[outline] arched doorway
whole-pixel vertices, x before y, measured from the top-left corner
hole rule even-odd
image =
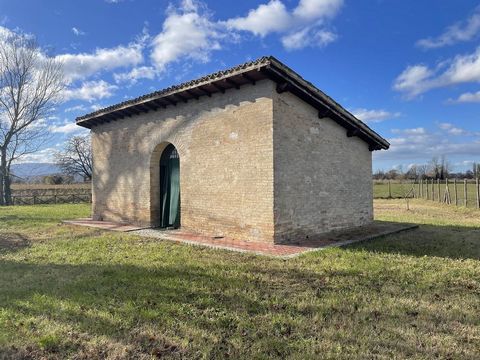
[[[160,228],[180,228],[180,162],[179,155],[175,147],[170,143],[161,154],[159,167],[160,171],[159,177],[160,183]]]

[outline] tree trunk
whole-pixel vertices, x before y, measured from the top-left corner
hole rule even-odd
[[[1,166],[0,167],[0,206],[3,206],[4,204],[3,186],[3,177],[4,179],[3,172]]]
[[[5,205],[12,205],[12,201],[11,184],[11,179],[9,165],[7,168],[6,174],[4,177],[4,201]]]
[[[0,149],[0,206],[2,205],[6,205],[5,196],[6,191],[6,187],[7,169],[6,152],[4,149]]]

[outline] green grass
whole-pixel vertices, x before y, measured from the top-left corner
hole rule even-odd
[[[447,207],[424,201],[411,201],[411,211],[406,211],[402,200],[376,201],[376,218],[382,220],[421,223],[420,229],[348,247],[310,253],[294,259],[284,260],[191,246],[59,224],[60,219],[88,216],[88,205],[26,206],[0,208],[0,358],[90,359],[95,358],[124,359],[177,358],[220,359],[229,358],[260,359],[377,358],[477,358],[480,345],[480,215],[476,210]]]

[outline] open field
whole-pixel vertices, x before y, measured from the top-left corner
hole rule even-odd
[[[129,235],[58,224],[61,219],[89,216],[89,206],[84,204],[29,206],[0,208],[0,358],[90,359],[95,358],[123,359],[178,358],[218,359],[231,358],[277,358],[281,359],[354,358],[453,358],[476,359],[480,347],[480,213],[475,210],[442,205],[427,201],[411,200],[411,211],[405,211],[404,200],[376,200],[376,219],[422,224],[419,229],[344,248],[333,248],[285,260],[190,246]]]
[[[39,190],[48,189],[53,190],[86,189],[91,189],[91,183],[85,183],[63,184],[58,185],[40,184],[25,184],[15,183],[11,185],[13,191],[29,190]]]

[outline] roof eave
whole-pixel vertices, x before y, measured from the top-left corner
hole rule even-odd
[[[312,84],[302,78],[295,72],[273,57],[259,59],[248,66],[240,67],[233,71],[226,70],[221,76],[206,76],[203,81],[197,82],[193,81],[189,86],[178,86],[169,91],[162,91],[141,97],[136,101],[128,102],[110,107],[100,111],[77,118],[76,124],[89,129],[98,124],[136,115],[145,112],[153,111],[190,100],[205,95],[211,96],[215,92],[223,92],[230,88],[238,88],[243,85],[268,78],[277,83],[277,92],[289,91],[317,109],[319,118],[329,117],[347,129],[347,136],[357,136],[368,143],[371,151],[389,148],[390,144],[373,130]]]

